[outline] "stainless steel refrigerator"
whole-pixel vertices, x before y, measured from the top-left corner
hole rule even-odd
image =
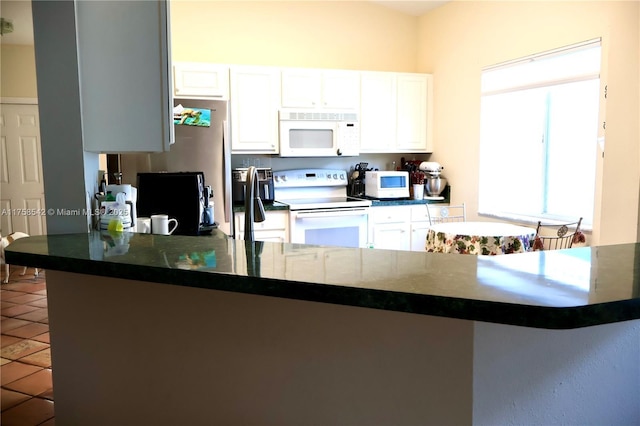
[[[214,222],[218,223],[218,228],[230,236],[233,234],[233,225],[231,171],[231,154],[228,110],[228,102],[224,101],[181,99],[174,99],[174,105],[180,105],[188,109],[194,108],[210,110],[210,127],[195,125],[175,125],[175,141],[168,152],[147,154],[123,155],[121,159],[123,173],[135,185],[135,174],[139,172],[195,172],[200,171],[204,173],[205,185],[212,187],[214,208]]]

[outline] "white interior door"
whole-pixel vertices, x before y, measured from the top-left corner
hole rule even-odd
[[[0,196],[0,230],[3,236],[18,231],[34,235],[41,235],[46,233],[46,221],[39,124],[38,105],[20,104],[2,104],[0,114],[0,183],[1,187]]]

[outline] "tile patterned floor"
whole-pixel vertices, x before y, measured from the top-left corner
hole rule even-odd
[[[55,425],[50,346],[47,307],[45,271],[40,271],[39,277],[34,277],[34,268],[28,268],[25,275],[20,275],[23,271],[22,267],[12,267],[8,284],[1,284],[0,291],[0,341],[1,345],[0,364],[1,407],[0,422],[3,426],[33,426],[37,425],[50,426]],[[4,280],[4,264],[1,271]]]

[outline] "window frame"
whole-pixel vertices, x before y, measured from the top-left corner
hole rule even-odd
[[[593,193],[593,200],[590,211],[584,214],[583,226],[585,230],[591,229],[595,209],[597,182],[597,167],[596,162],[597,152],[599,116],[603,107],[600,97],[600,92],[602,88],[601,74],[603,66],[603,48],[602,37],[535,54],[483,68],[481,75],[481,93],[480,120],[481,126],[479,146],[480,156],[478,194],[478,215],[533,224],[540,220],[547,221],[561,221],[572,220],[576,218],[552,213],[544,213],[547,208],[542,205],[548,202],[548,198],[546,187],[548,183],[542,182],[544,194],[539,203],[543,212],[527,214],[510,212],[486,207],[488,200],[482,201],[483,181],[486,182],[489,167],[483,159],[484,132],[482,128],[483,124],[483,102],[485,97],[559,85],[563,85],[583,81],[597,80],[598,86],[597,108],[593,130],[593,153],[586,153],[593,156],[593,175],[594,179],[591,189]],[[567,75],[560,75],[553,78],[542,78],[538,81],[531,80],[518,84],[504,84],[505,79],[494,79],[493,85],[486,82],[486,76],[490,73],[497,71],[496,75],[500,75],[504,69],[507,72],[514,67],[548,59],[560,57],[560,64],[563,58],[568,59],[570,54],[596,48],[592,51],[597,53],[597,70],[584,68],[585,72],[574,72]],[[543,158],[543,163],[550,161],[548,151]],[[549,145],[546,138],[544,150],[549,150]],[[596,61],[592,58],[590,63],[593,68]],[[546,179],[549,175],[545,170]],[[490,197],[495,200],[495,195]]]

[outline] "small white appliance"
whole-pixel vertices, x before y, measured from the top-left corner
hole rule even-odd
[[[126,204],[130,204],[130,221],[134,227],[136,222],[137,216],[137,188],[129,184],[110,184],[105,186],[106,194],[111,193],[115,197],[120,193],[124,193]]]
[[[136,223],[132,221],[132,211],[130,202],[126,201],[125,192],[121,192],[116,195],[116,201],[102,201],[100,209],[100,225],[99,229],[103,230],[107,230],[111,227],[112,221],[117,221],[122,228],[118,230],[130,229]],[[113,230],[117,230],[117,224],[116,228]]]
[[[425,180],[425,190],[427,193],[427,199],[438,200],[444,199],[445,198],[439,195],[443,192],[447,184],[447,180],[441,174],[443,168],[438,162],[422,162],[419,166],[419,170],[426,172],[427,176]]]
[[[359,156],[360,133],[359,129],[358,116],[356,112],[337,112],[321,111],[315,112],[285,109],[280,109],[279,114],[280,157],[322,157],[345,156]]]
[[[300,170],[273,171],[276,201],[287,204],[289,208],[290,242],[294,243],[354,247],[366,247],[368,239],[368,225],[371,201],[347,196],[348,177],[346,170],[320,169],[298,169]]]
[[[369,197],[380,199],[390,199],[407,198],[411,195],[409,191],[410,181],[408,171],[367,171],[365,175],[365,195]]]

